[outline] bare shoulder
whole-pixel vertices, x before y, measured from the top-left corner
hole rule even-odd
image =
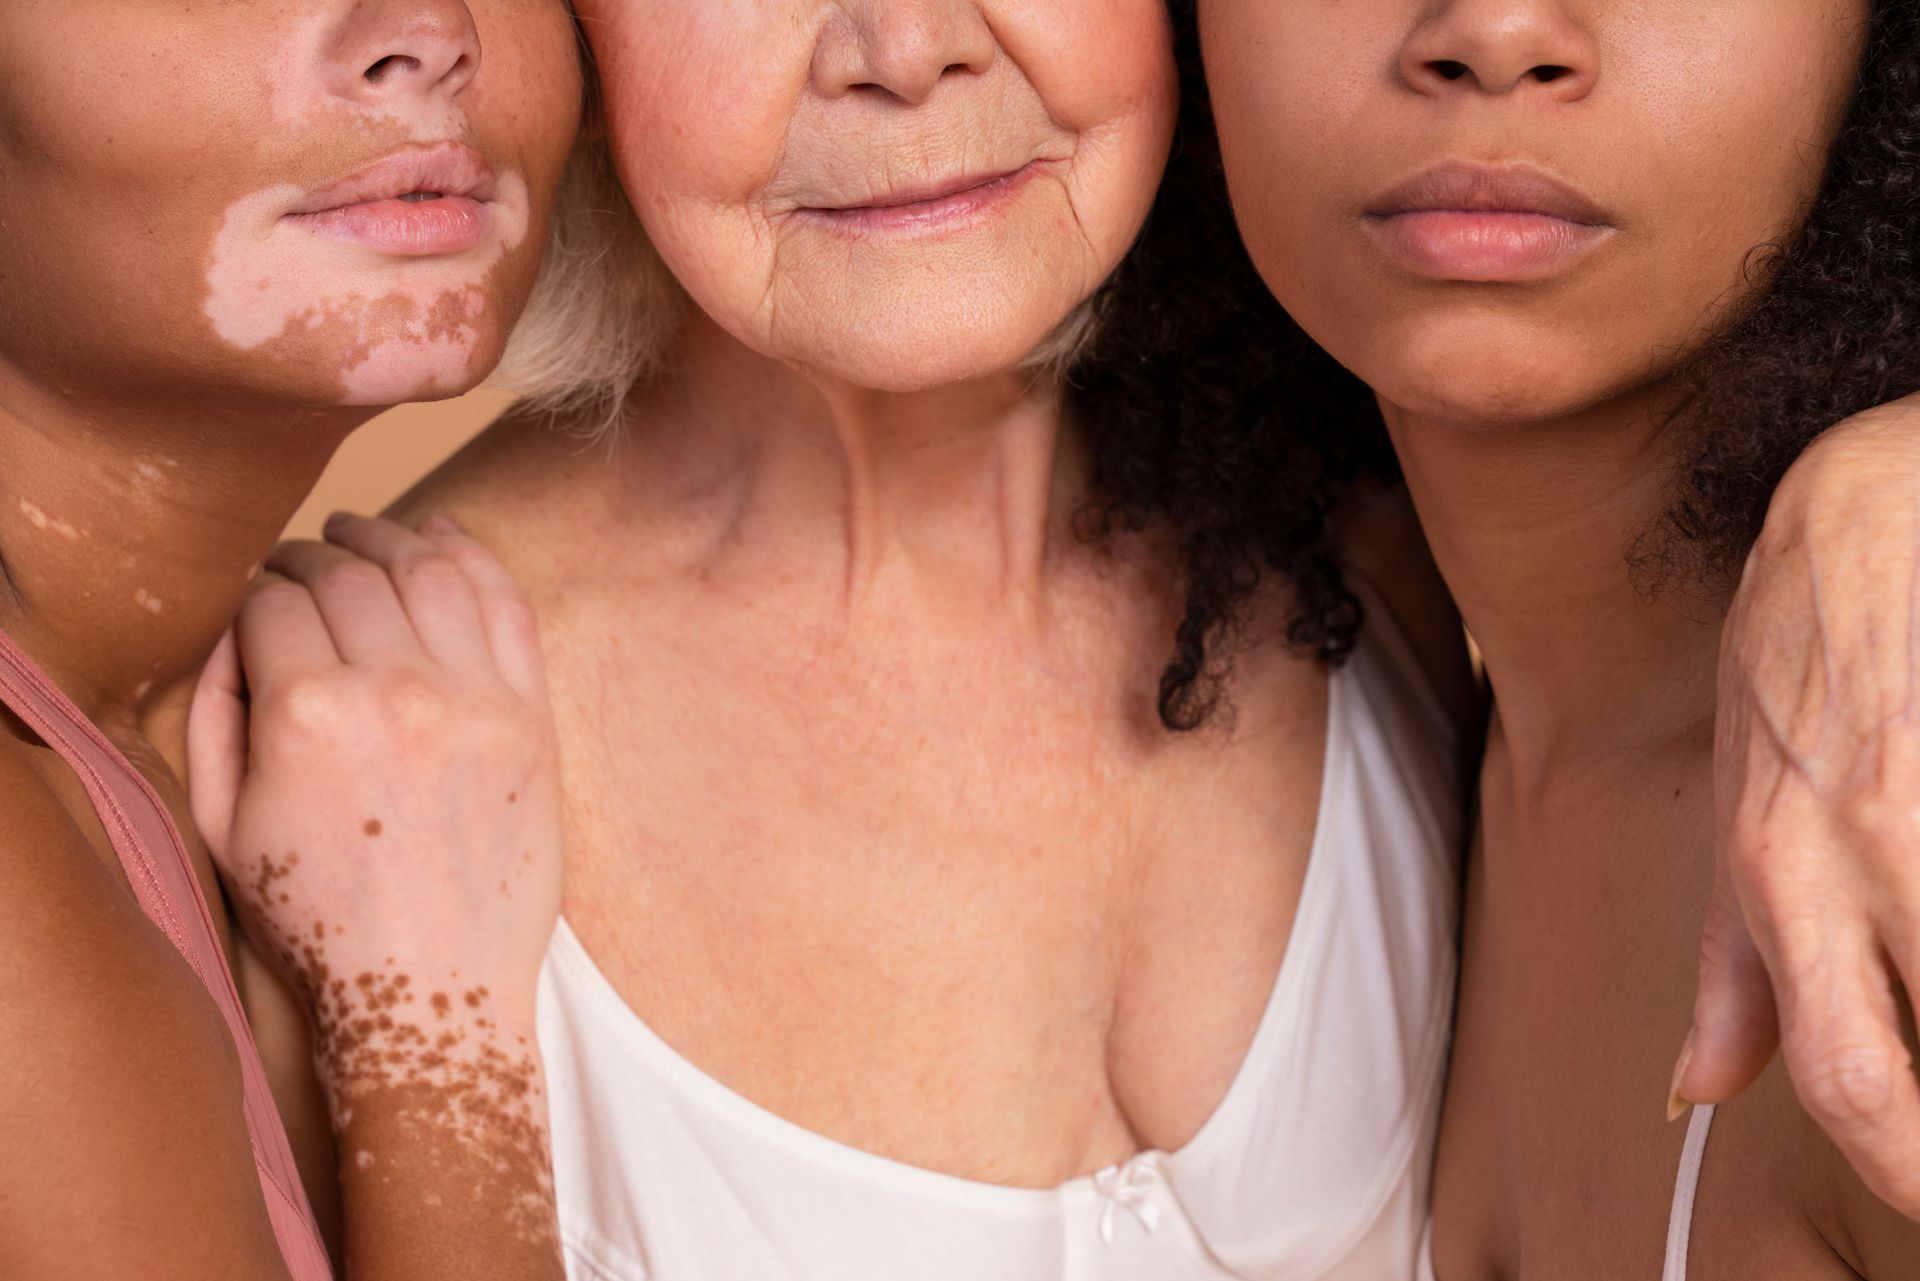
[[[1342,505],[1336,520],[1336,536],[1343,561],[1375,587],[1398,630],[1408,639],[1429,682],[1457,727],[1467,734],[1478,734],[1481,701],[1458,611],[1432,557],[1412,503],[1404,488],[1363,486]]]
[[[252,1165],[241,1107],[238,1068],[218,1012],[186,965],[101,858],[82,823],[44,774],[33,748],[9,736],[0,739],[0,896],[7,918],[0,932],[0,1275],[52,1278],[135,1274],[150,1277],[271,1277],[283,1274]]]

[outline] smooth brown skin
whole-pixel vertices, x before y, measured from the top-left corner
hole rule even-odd
[[[541,219],[578,116],[569,20],[558,0],[430,0],[214,6],[110,0],[28,0],[0,12],[0,296],[0,622],[154,784],[183,831],[209,901],[222,901],[204,845],[192,836],[182,762],[187,704],[201,663],[239,609],[250,578],[337,444],[375,410],[339,407],[349,351],[327,346],[330,327],[247,354],[221,340],[203,313],[209,252],[229,204],[264,187],[329,181],[393,150],[401,137],[364,117],[408,94],[458,93],[478,147],[528,178]],[[75,778],[16,721],[0,724],[0,895],[9,915],[0,950],[0,1275],[31,1277],[267,1278],[284,1276],[247,1147],[236,1058],[211,999],[139,908]],[[503,1214],[435,1215],[429,1197],[473,1182],[458,1149],[370,1116],[361,1121],[398,1154],[412,1141],[438,1164],[397,1165],[379,1189],[348,1182],[346,1212],[357,1227],[343,1261],[361,1278],[558,1276],[551,1249],[534,1267]],[[537,234],[489,276],[472,380],[494,360],[539,262]],[[296,127],[274,125],[269,101],[287,83],[336,85],[337,108]],[[313,1157],[329,1139],[324,1129],[295,1134],[316,1187],[333,1182]],[[329,24],[310,60],[287,64],[289,33]],[[234,967],[248,997],[260,997],[267,973],[241,951]],[[374,83],[361,74],[389,54],[415,63]],[[255,1027],[272,1034],[276,1021],[255,1000]],[[299,1020],[279,1019],[278,1032],[301,1044]],[[224,914],[215,913],[223,945],[237,955]]]
[[[1787,4],[1748,0],[1706,11],[1680,0],[1469,0],[1263,5],[1251,0],[1208,0],[1202,24],[1238,213],[1263,275],[1311,333],[1376,389],[1439,564],[1484,655],[1496,702],[1480,783],[1481,821],[1470,872],[1460,1017],[1435,1179],[1435,1260],[1440,1278],[1659,1277],[1684,1129],[1661,1115],[1674,1031],[1688,1023],[1696,943],[1714,881],[1715,678],[1724,618],[1707,602],[1638,593],[1621,554],[1670,497],[1655,415],[1671,394],[1660,378],[1711,323],[1751,244],[1790,233],[1803,212],[1858,62],[1865,0]],[[1920,1228],[1874,1195],[1793,1092],[1819,1102],[1832,1082],[1797,1076],[1777,1066],[1716,1118],[1695,1215],[1689,1281],[1758,1277],[1911,1277],[1920,1261]],[[1621,232],[1576,268],[1533,285],[1492,287],[1416,278],[1377,253],[1354,226],[1366,199],[1422,167],[1447,159],[1532,162],[1599,196]],[[1854,1019],[1902,1021],[1880,961],[1837,947],[1812,961],[1789,954],[1806,986],[1869,993]],[[1839,1138],[1895,1156],[1898,1131],[1837,1128],[1831,1107],[1818,1115]],[[1755,701],[1768,717],[1779,668],[1743,672],[1768,687]],[[1775,881],[1743,869],[1766,900],[1801,871]],[[1798,488],[1782,494],[1790,518],[1809,514]],[[1861,1048],[1844,1040],[1826,1047],[1842,1065]],[[1827,565],[1848,566],[1821,530]]]
[[[1071,529],[1089,488],[1077,425],[1062,420],[1055,381],[1011,367],[1095,288],[1129,243],[1157,183],[1174,104],[1161,0],[1027,5],[988,0],[892,0],[838,5],[585,5],[623,170],[653,233],[701,305],[669,374],[639,395],[617,450],[589,450],[531,420],[502,421],[401,505],[402,516],[443,509],[504,555],[540,611],[567,783],[567,918],[623,998],[677,1050],[732,1089],[813,1132],[922,1167],[1005,1185],[1049,1187],[1151,1148],[1179,1148],[1215,1109],[1245,1056],[1286,946],[1314,823],[1324,741],[1326,674],[1265,638],[1236,655],[1233,722],[1177,737],[1157,724],[1153,699],[1181,600],[1168,546],[1148,535],[1090,548]],[[842,241],[773,216],[766,241],[756,181],[884,190],[890,178],[927,178],[925,139],[944,164],[1028,146],[1035,101],[1046,119],[1077,122],[1072,162],[985,234]],[[1388,514],[1373,567],[1426,636],[1440,681],[1465,693],[1457,630],[1402,511]],[[1276,635],[1277,598],[1249,635]]]

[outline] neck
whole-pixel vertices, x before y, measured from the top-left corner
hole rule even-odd
[[[1670,499],[1671,464],[1657,411],[1662,397],[1652,391],[1554,421],[1501,430],[1463,430],[1383,402],[1382,409],[1439,566],[1481,651],[1495,695],[1499,728],[1517,770],[1537,769],[1564,752],[1588,755],[1695,731],[1712,714],[1720,609],[1687,596],[1682,586],[1650,596],[1636,585],[1626,559],[1635,541],[1656,522]]]
[[[634,416],[645,436],[622,483],[644,486],[683,515],[690,500],[709,516],[703,544],[715,562],[768,548],[823,548],[844,588],[844,605],[854,613],[885,585],[915,584],[948,593],[986,594],[1001,604],[1039,604],[1048,560],[1083,489],[1079,459],[1063,426],[1058,381],[1012,372],[920,392],[880,392],[814,376],[756,355],[706,322],[696,322],[674,376],[654,388]]]
[[[9,634],[90,718],[103,725],[140,720],[150,700],[189,682],[241,605],[248,583],[340,441],[371,411],[246,412],[191,405],[124,404],[46,391],[0,365],[0,629]]]

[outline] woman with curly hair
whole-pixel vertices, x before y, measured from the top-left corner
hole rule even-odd
[[[1465,911],[1460,1012],[1436,1169],[1428,1274],[1452,1280],[1493,1276],[1908,1278],[1920,1271],[1920,1228],[1874,1194],[1910,1200],[1920,1171],[1868,1161],[1857,1175],[1810,1113],[1845,1140],[1885,1122],[1911,1087],[1905,1056],[1862,1039],[1820,1071],[1775,1066],[1736,1104],[1696,1108],[1687,1127],[1668,1121],[1708,1090],[1683,1051],[1669,1117],[1655,1111],[1691,1006],[1694,945],[1713,884],[1715,678],[1727,593],[1785,469],[1831,420],[1920,387],[1920,11],[1911,0],[1739,0],[1735,3],[1377,0],[1364,6],[1201,0],[1200,26],[1227,181],[1251,254],[1281,304],[1354,378],[1326,369],[1325,386],[1374,396],[1442,572],[1482,652],[1494,697]],[[1911,1010],[1892,975],[1915,975],[1912,935],[1893,930],[1886,952],[1821,931],[1787,931],[1788,960],[1811,954],[1829,994],[1864,989],[1911,1041]]]

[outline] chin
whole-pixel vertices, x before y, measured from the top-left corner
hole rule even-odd
[[[1051,337],[1059,321],[1052,306],[1030,315],[983,300],[979,307],[955,306],[949,297],[876,310],[879,321],[834,334],[821,325],[804,350],[790,350],[790,360],[849,385],[898,394],[913,393],[1006,374],[1026,366],[1033,352]]]
[[[1430,317],[1368,336],[1354,360],[1334,352],[1388,404],[1403,411],[1465,430],[1500,431],[1526,427],[1581,412],[1615,392],[1616,381],[1593,368],[1595,343],[1575,335],[1543,327],[1455,315]]]
[[[343,405],[369,407],[452,398],[471,390],[483,382],[502,356],[505,340],[488,318],[491,310],[480,291],[470,291],[457,307],[449,302],[426,316],[410,316],[402,323],[382,326],[366,334],[341,361],[339,378]]]

